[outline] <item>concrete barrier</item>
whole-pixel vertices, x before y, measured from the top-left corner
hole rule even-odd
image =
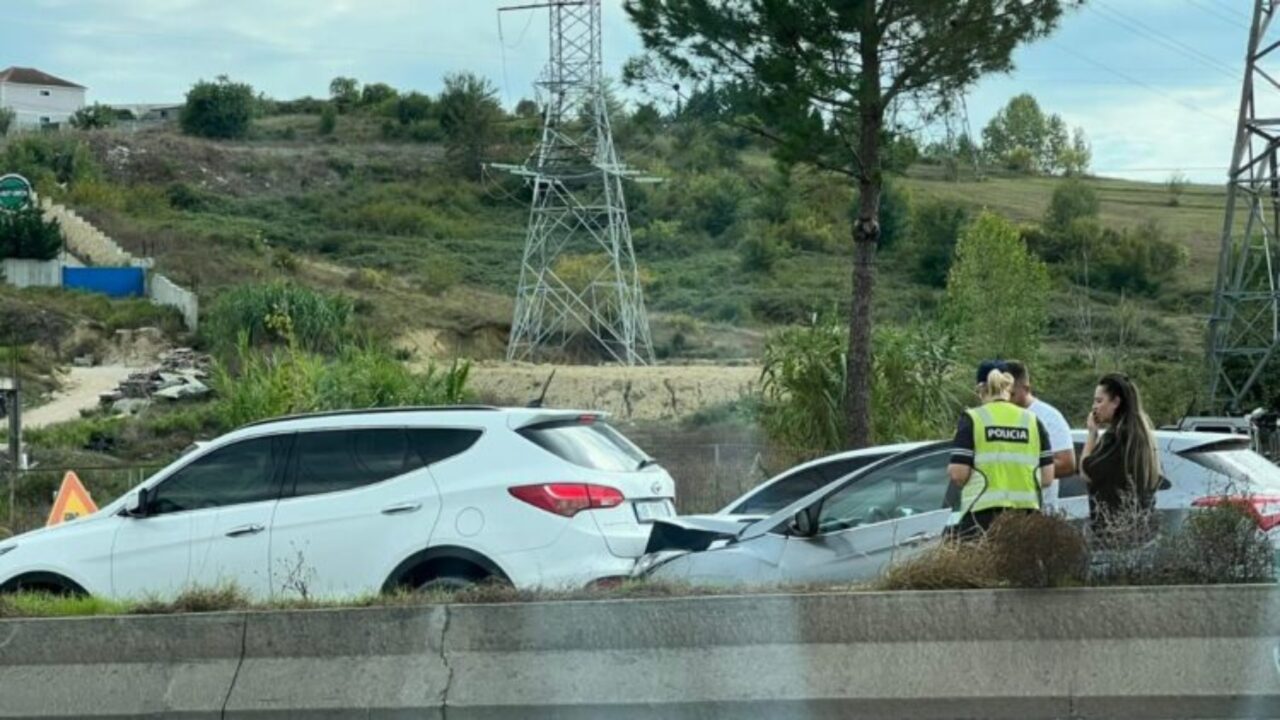
[[[60,287],[62,283],[62,271],[63,263],[58,260],[50,260],[46,261],[7,258],[0,261],[0,273],[6,283],[18,288],[39,287]]]
[[[872,717],[1095,718],[1273,717],[1280,714],[1280,591],[1270,586],[1083,590],[789,595],[221,614],[197,616],[0,622],[0,718],[103,717],[350,718],[821,718]]]
[[[152,272],[149,276],[148,289],[148,294],[153,303],[176,308],[182,315],[186,326],[189,331],[195,332],[198,328],[199,302],[196,294],[183,288],[162,275]]]

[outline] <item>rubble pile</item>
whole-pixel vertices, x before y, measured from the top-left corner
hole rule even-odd
[[[207,383],[211,361],[210,357],[188,348],[175,348],[162,356],[158,367],[150,371],[133,373],[114,390],[100,394],[99,399],[101,405],[111,407],[113,411],[134,414],[151,404],[154,400],[175,401],[204,397],[212,392]]]

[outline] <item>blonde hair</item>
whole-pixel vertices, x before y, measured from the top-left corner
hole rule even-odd
[[[992,369],[987,376],[986,382],[980,385],[979,390],[980,398],[984,403],[999,400],[1009,401],[1011,397],[1011,391],[1014,384],[1014,379],[1012,375],[998,369]]]

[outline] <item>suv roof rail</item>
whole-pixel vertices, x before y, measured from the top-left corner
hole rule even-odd
[[[411,412],[472,411],[498,411],[503,408],[486,405],[449,405],[447,406],[406,406],[328,411],[295,414],[261,420],[242,425],[241,429],[294,420],[337,417],[357,415]]]

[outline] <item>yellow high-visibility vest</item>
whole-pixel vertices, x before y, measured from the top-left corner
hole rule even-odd
[[[1031,412],[1008,402],[996,401],[967,411],[973,421],[974,439],[974,472],[962,490],[960,512],[969,513],[996,508],[1039,509],[1041,503],[1039,473],[1041,443],[1035,417]]]

